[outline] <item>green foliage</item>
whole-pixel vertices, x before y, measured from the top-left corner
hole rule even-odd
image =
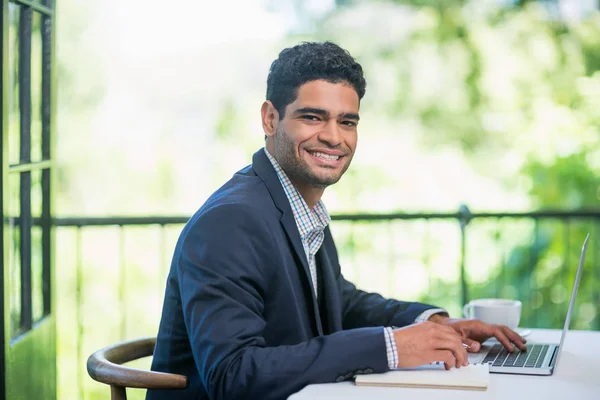
[[[534,159],[529,162],[525,170],[534,183],[529,193],[541,208],[565,209],[593,208],[598,206],[599,199],[600,177],[590,166],[587,161],[588,151],[554,159],[550,166]]]
[[[237,131],[236,126],[237,117],[238,113],[233,102],[230,100],[226,100],[222,106],[222,110],[219,118],[215,127],[215,133],[217,137],[221,140],[225,140],[235,136]]]
[[[524,189],[532,207],[543,209],[600,209],[600,13],[591,13],[580,21],[561,21],[536,2],[522,1],[509,8],[494,7],[491,2],[435,1],[390,1],[368,2],[354,1],[330,15],[320,25],[319,38],[338,41],[359,58],[365,68],[369,84],[363,107],[380,118],[400,121],[416,119],[419,139],[432,149],[459,145],[474,169],[504,183],[506,190]],[[516,236],[509,225],[469,226],[467,232],[475,248],[467,249],[467,277],[470,281],[469,297],[518,297],[524,301],[523,324],[559,328],[562,322],[583,238],[588,231],[600,232],[597,221],[582,221],[532,222]],[[575,327],[600,329],[597,305],[598,295],[594,288],[595,271],[590,258],[586,265],[579,301],[581,312],[575,317]],[[446,280],[434,275],[421,299],[443,305],[460,313],[458,280]],[[375,249],[358,249],[355,235],[342,236],[343,252],[361,251],[373,253]],[[494,260],[480,261],[482,249],[476,241],[497,254]],[[407,256],[394,260],[400,265],[411,261]],[[359,188],[365,181],[361,178],[351,185]],[[362,18],[351,24],[345,23],[360,14]],[[363,32],[374,30],[367,42]],[[456,266],[461,260],[455,259],[448,263]],[[598,239],[593,238],[592,248],[597,247]],[[378,93],[369,99],[369,91]]]
[[[417,211],[438,210],[454,192],[467,196],[457,188],[475,177],[501,183],[506,193],[518,192],[524,199],[523,208],[600,208],[600,14],[592,13],[580,21],[564,22],[551,15],[535,1],[517,1],[513,7],[499,8],[491,1],[437,0],[336,0],[337,7],[313,24],[315,32],[282,40],[287,46],[299,40],[334,40],[350,50],[363,65],[369,84],[361,107],[360,150],[343,181],[325,193],[331,211],[395,212],[403,205]],[[85,31],[91,17],[109,19],[107,10],[69,0],[59,2],[59,86],[58,215],[146,213],[189,213],[263,143],[256,104],[264,98],[263,84],[268,63],[245,65],[258,56],[270,60],[283,43],[261,45],[185,50],[180,65],[160,66],[178,56],[176,51],[155,60],[147,50],[139,63],[123,63],[119,30]],[[181,227],[175,227],[164,242],[140,232],[126,244],[117,240],[122,233],[85,237],[81,261],[74,252],[78,239],[66,229],[59,229],[57,257],[59,340],[59,398],[107,398],[108,387],[92,382],[85,372],[85,357],[98,348],[122,338],[156,334],[169,255]],[[590,230],[600,238],[599,221],[472,221],[467,227],[465,265],[470,297],[519,297],[524,303],[522,325],[560,328],[583,235]],[[392,296],[444,305],[454,315],[461,315],[460,232],[458,222],[398,222],[372,224],[332,222],[345,276],[364,288]],[[600,329],[597,266],[588,257],[575,322],[577,329]],[[464,159],[475,176],[443,174],[439,181],[430,182],[431,170],[447,172]],[[231,70],[198,73],[195,67],[209,65],[223,58]],[[116,54],[116,79],[107,84],[106,54]],[[127,270],[127,299],[119,299],[120,273]],[[511,210],[513,206],[494,201],[494,193],[487,193],[486,204]],[[193,73],[183,86],[178,79],[188,65]],[[221,79],[231,85],[228,93],[211,84]],[[98,110],[108,92],[112,94],[107,109]],[[83,294],[83,304],[76,304],[76,284]],[[304,2],[292,0],[291,8],[302,11]],[[93,123],[107,116],[115,118],[100,126]],[[419,150],[431,156],[424,160],[412,155]],[[590,254],[600,254],[598,238],[591,249]],[[99,35],[106,39],[99,45],[88,45]],[[81,283],[75,276],[77,262],[82,272]],[[451,159],[442,158],[446,149],[453,150]],[[155,113],[157,105],[175,105]],[[199,64],[193,64],[195,53],[201,53]],[[111,107],[124,109],[123,113],[109,112]],[[164,71],[176,66],[177,75]],[[179,107],[193,112],[176,114]],[[152,154],[152,140],[160,151]],[[84,325],[75,321],[79,311]],[[214,105],[215,113],[203,112]],[[144,95],[127,99],[134,92]],[[181,139],[180,132],[193,133]],[[309,19],[306,12],[297,19]]]

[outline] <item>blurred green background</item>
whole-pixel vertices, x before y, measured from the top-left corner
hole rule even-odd
[[[600,19],[596,1],[320,0],[249,0],[209,2],[178,0],[166,3],[140,0],[89,2],[62,0],[57,2],[58,52],[58,164],[57,217],[191,215],[230,175],[250,162],[252,153],[264,144],[259,116],[269,66],[281,49],[304,40],[331,40],[348,49],[364,67],[368,85],[361,109],[358,150],[351,168],[339,184],[326,190],[325,201],[331,214],[456,213],[462,203],[474,212],[528,212],[534,210],[591,210],[596,215],[584,218],[473,218],[465,228],[464,276],[469,299],[486,296],[518,298],[524,302],[522,326],[561,328],[583,237],[587,231],[594,235],[586,265],[573,328],[599,330],[600,231]],[[108,399],[109,388],[91,380],[84,369],[88,354],[118,340],[156,334],[171,252],[182,225],[58,227],[56,232],[59,399]],[[402,299],[432,302],[459,316],[463,301],[460,219],[450,217],[368,222],[334,221],[331,227],[341,253],[343,273],[359,287]],[[131,391],[131,399],[143,399],[143,392]]]

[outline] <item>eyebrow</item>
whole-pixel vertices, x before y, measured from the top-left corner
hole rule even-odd
[[[306,107],[295,110],[293,114],[295,115],[299,115],[308,113],[323,116],[328,116],[329,112],[323,109],[310,107]],[[350,119],[358,121],[361,119],[357,113],[343,113],[339,115],[339,118],[344,119]]]
[[[360,119],[359,115],[356,113],[344,113],[339,116],[342,119],[350,119],[354,120],[359,121]]]

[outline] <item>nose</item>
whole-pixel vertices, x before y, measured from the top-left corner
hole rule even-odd
[[[319,140],[327,144],[332,147],[336,147],[342,143],[342,134],[338,125],[337,120],[331,119],[326,125],[323,130],[319,132]]]

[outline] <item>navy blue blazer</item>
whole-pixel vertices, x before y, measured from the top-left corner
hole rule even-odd
[[[352,378],[355,374],[388,371],[383,326],[408,326],[421,313],[433,306],[385,299],[379,295],[360,291],[342,276],[335,245],[330,230],[326,229],[324,242],[316,256],[322,288],[321,308],[314,295],[308,264],[290,205],[274,169],[262,149],[253,155],[253,163],[237,173],[210,197],[186,224],[176,245],[166,288],[163,310],[151,370],[182,374],[189,377],[189,388],[175,391],[148,390],[147,399],[284,399],[309,384],[341,381]]]

